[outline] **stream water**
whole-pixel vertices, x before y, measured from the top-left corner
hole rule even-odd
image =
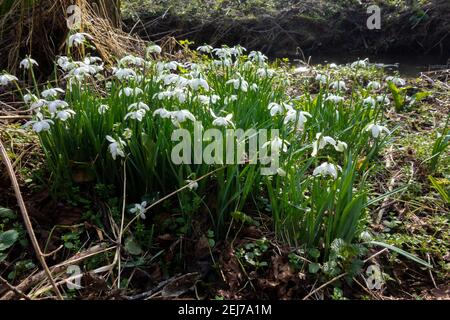
[[[402,77],[409,78],[413,78],[419,76],[421,72],[432,71],[443,69],[450,69],[450,55],[446,57],[438,56],[424,56],[410,55],[406,54],[402,55],[397,54],[395,55],[379,55],[367,56],[327,54],[319,54],[311,57],[311,61],[310,62],[312,65],[329,63],[346,64],[361,59],[368,58],[370,63],[379,64],[383,64],[387,70],[394,71],[398,71]]]

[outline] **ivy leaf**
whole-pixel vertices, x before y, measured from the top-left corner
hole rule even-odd
[[[18,238],[19,235],[17,231],[15,230],[10,230],[0,233],[0,251],[3,251],[9,248],[15,243]]]
[[[125,241],[125,247],[126,251],[132,255],[139,255],[143,253],[143,251],[141,247],[139,245],[132,237],[128,237]]]
[[[310,273],[314,274],[318,272],[320,268],[320,265],[317,263],[310,263],[308,266],[309,273]]]

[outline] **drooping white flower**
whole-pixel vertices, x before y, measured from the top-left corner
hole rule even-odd
[[[386,79],[387,82],[391,82],[395,84],[397,86],[404,86],[406,83],[407,82],[403,79],[399,77],[390,76],[389,75]]]
[[[365,68],[367,67],[367,63],[368,59],[367,58],[363,60],[358,60],[354,62],[351,64],[351,68]]]
[[[12,75],[5,73],[1,75],[0,76],[0,84],[1,86],[5,86],[14,81],[18,81],[18,78]]]
[[[313,172],[313,176],[322,176],[324,177],[328,175],[334,177],[332,178],[336,179],[338,175],[338,171],[342,171],[342,169],[340,166],[336,165],[326,162],[324,162],[319,166],[315,168]]]
[[[113,159],[116,160],[117,156],[124,157],[125,157],[124,148],[126,145],[126,143],[121,139],[116,140],[110,136],[108,134],[106,137],[106,140],[110,142],[108,149]]]
[[[59,88],[49,88],[49,89],[42,91],[41,95],[45,98],[53,98],[57,96],[59,92],[60,93],[64,93],[65,91],[63,89]]]
[[[335,63],[330,63],[329,66],[329,68],[334,69],[338,68],[337,64]]]
[[[194,122],[196,121],[195,117],[190,111],[186,110],[178,110],[180,111],[175,111],[171,112],[171,117],[172,121],[175,125],[179,125],[181,123],[185,122],[186,120],[190,120]]]
[[[114,75],[120,80],[126,80],[136,78],[136,73],[134,70],[127,68],[120,68],[115,70]]]
[[[380,82],[376,81],[370,81],[367,85],[367,89],[375,90],[379,90],[381,87],[381,86]]]
[[[162,51],[161,47],[155,44],[150,45],[147,49],[147,54],[152,54],[157,53],[155,54],[160,54]]]
[[[187,188],[191,190],[196,190],[198,187],[198,182],[194,180],[188,180],[190,179],[186,180],[187,184]]]
[[[272,102],[268,104],[268,109],[270,112],[270,114],[272,117],[278,114],[284,114],[284,113],[286,110],[283,105],[283,103],[277,104],[279,103]]]
[[[346,142],[340,141],[338,140],[335,146],[334,146],[336,151],[340,152],[344,152],[348,147],[347,143]]]
[[[225,97],[224,102],[226,105],[232,102],[237,100],[237,96],[236,95],[233,95]]]
[[[57,109],[64,109],[68,107],[69,106],[67,102],[60,100],[55,100],[48,103],[48,109],[51,114],[55,113],[59,110]]]
[[[363,102],[364,105],[374,108],[376,104],[376,100],[372,97],[368,97],[364,99]]]
[[[105,114],[108,109],[109,111],[109,106],[107,105],[103,104],[99,106],[98,109],[98,113],[101,114]]]
[[[315,80],[322,84],[326,84],[328,80],[327,76],[323,74],[317,74],[315,78]]]
[[[139,204],[137,202],[134,206],[134,207],[129,210],[131,214],[139,215],[141,219],[146,219],[145,210],[146,212],[147,203],[148,202],[144,201],[143,202]]]
[[[142,94],[143,94],[143,90],[139,88],[135,87],[137,88],[124,87],[126,88],[122,88],[119,92],[119,96],[120,96],[124,95],[128,97],[131,96],[136,96]]]
[[[28,121],[24,126],[25,128],[31,125],[32,125],[33,130],[37,133],[39,133],[43,131],[47,131],[50,129],[50,125],[55,123],[52,120],[48,119],[44,119],[44,116],[39,112],[36,114],[37,120]]]
[[[33,67],[33,65],[39,66],[36,60],[32,59],[30,56],[26,56],[26,58],[25,58],[20,62],[19,66],[20,68],[29,69]]]
[[[317,155],[318,151],[323,149],[328,144],[329,144],[335,147],[337,143],[336,144],[336,140],[329,136],[325,136],[321,133],[317,133],[316,136],[316,140],[313,142],[312,147],[313,145],[313,150],[311,154],[311,156],[315,157]]]
[[[48,105],[48,101],[43,99],[35,99],[37,100],[32,100],[33,102],[31,104],[31,109],[36,110],[41,110],[39,109],[45,106]]]
[[[347,90],[347,89],[346,85],[344,81],[335,81],[330,84],[330,88],[332,88],[334,90]]]
[[[304,111],[297,111],[292,109],[290,110],[289,110],[284,120],[284,124],[287,124],[291,122],[294,122],[297,130],[303,130],[304,128],[304,124],[307,122],[308,118],[313,116],[309,113]]]
[[[169,111],[163,108],[159,108],[157,109],[153,112],[153,116],[159,115],[162,118],[170,118],[171,116],[171,111]]]
[[[69,47],[73,47],[73,46],[77,47],[82,44],[86,41],[86,38],[92,40],[93,40],[93,37],[90,35],[86,33],[77,33],[70,36],[69,35],[68,41],[68,45]]]
[[[138,102],[130,105],[128,108],[129,113],[127,113],[124,119],[126,120],[126,119],[130,118],[135,120],[142,121],[147,111],[151,110],[150,109],[147,104],[146,104],[142,102]]]
[[[325,101],[332,101],[334,103],[339,103],[343,101],[344,101],[344,97],[336,95],[330,94],[326,96]]]
[[[204,88],[205,91],[209,91],[209,87],[208,83],[205,79],[201,78],[195,78],[197,79],[193,79],[189,80],[189,85],[194,91],[198,91],[200,87]]]
[[[271,77],[273,76],[275,71],[271,69],[265,68],[259,68],[256,72],[256,73],[260,78]]]
[[[384,126],[376,124],[370,124],[366,127],[365,131],[371,131],[373,138],[378,138],[383,131],[387,133],[388,134],[390,134],[390,132],[388,128]]]
[[[271,140],[267,142],[262,145],[262,148],[265,148],[270,145],[272,153],[273,152],[279,152],[281,149],[283,152],[287,152],[288,148],[288,146],[291,144],[286,140],[284,140],[277,136]]]
[[[209,45],[205,44],[206,45],[200,46],[197,48],[197,51],[204,53],[211,53],[211,52],[213,49],[213,47]]]
[[[66,121],[68,119],[72,116],[76,114],[72,109],[65,109],[58,111],[56,115],[56,118],[62,121]]]
[[[388,105],[390,105],[390,101],[388,97],[384,95],[385,96],[381,95],[380,95],[376,97],[376,100],[377,102],[387,106]]]
[[[248,56],[249,60],[254,62],[260,65],[264,64],[265,62],[269,58],[262,53],[258,51],[251,51]]]
[[[258,85],[256,83],[252,83],[250,86],[250,90],[251,90],[255,92],[258,90]]]
[[[230,126],[234,127],[234,123],[231,120],[233,116],[233,114],[229,114],[224,117],[220,117],[216,116],[212,109],[210,109],[210,112],[212,116],[214,119],[212,123],[215,126],[221,126],[226,127]]]
[[[145,65],[145,60],[139,57],[134,56],[132,55],[128,55],[119,60],[119,65],[122,66],[127,66],[131,65],[139,67],[141,67]]]
[[[230,84],[233,85],[234,89],[238,90],[239,89],[243,91],[243,92],[247,92],[248,88],[248,82],[243,79],[244,78],[238,77],[240,78],[228,80],[226,83],[226,84]]]
[[[66,71],[73,69],[75,67],[75,63],[71,62],[69,58],[66,56],[60,56],[57,60],[57,62],[58,66],[62,68],[65,72]]]
[[[39,98],[35,95],[30,93],[28,93],[23,96],[23,99],[25,103],[29,103],[35,101],[39,100],[37,99]]]

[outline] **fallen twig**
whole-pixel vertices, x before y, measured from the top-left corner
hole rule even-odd
[[[11,180],[14,191],[22,214],[27,231],[34,248],[36,255],[46,274],[51,283],[54,290],[58,298],[59,299],[63,300],[63,297],[58,289],[46,262],[43,253],[40,248],[39,244],[35,235],[33,227],[26,208],[15,173],[8,155],[1,140],[0,141],[0,152],[1,156]]]

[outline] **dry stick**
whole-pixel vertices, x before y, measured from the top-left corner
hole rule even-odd
[[[4,284],[9,290],[14,292],[15,293],[19,296],[26,300],[30,300],[30,298],[22,292],[12,285],[6,280],[0,276],[0,283]],[[4,299],[0,297],[0,300],[2,300]]]
[[[120,289],[121,269],[121,247],[122,239],[124,228],[125,213],[126,205],[126,185],[127,181],[126,168],[126,160],[125,158],[124,165],[124,171],[123,169],[124,177],[123,198],[122,210],[121,215],[121,221],[118,238],[116,242],[117,242],[117,247],[116,252],[118,268],[117,287],[119,289]]]
[[[2,141],[0,139],[0,150],[1,156],[5,165],[11,180],[14,191],[22,214],[27,231],[33,245],[35,252],[40,263],[44,269],[49,279],[58,298],[58,299],[62,300],[64,299],[56,285],[51,273],[45,260],[34,232],[34,230],[25,205],[16,176],[15,175],[10,159],[5,149]]]
[[[11,115],[7,116],[0,116],[0,120],[6,120],[23,119],[30,119],[33,117],[30,115]]]

